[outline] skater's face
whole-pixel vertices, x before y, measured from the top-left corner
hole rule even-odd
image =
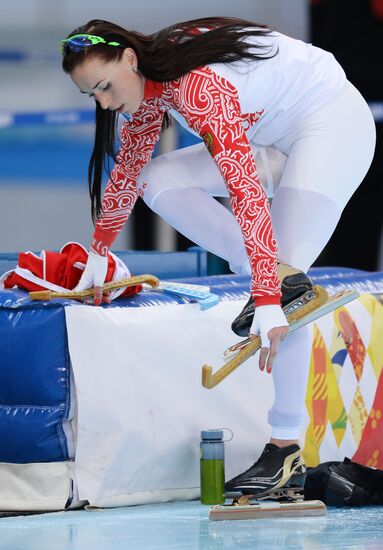
[[[138,110],[144,96],[144,77],[138,72],[136,72],[137,60],[135,53],[132,49],[126,48],[120,60],[112,61],[104,61],[101,57],[95,56],[88,57],[84,62],[76,67],[70,75],[75,85],[79,88],[80,92],[95,98],[103,109],[115,110],[120,113],[124,112],[131,114]]]

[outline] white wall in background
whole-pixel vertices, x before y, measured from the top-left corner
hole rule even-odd
[[[274,26],[285,32],[301,38],[307,38],[307,0],[194,0],[190,2],[185,2],[181,0],[106,0],[16,0],[1,0],[0,7],[0,30],[13,30],[17,28],[23,28],[28,32],[43,28],[60,31],[64,34],[88,19],[95,18],[108,19],[145,32],[151,32],[176,21],[211,15],[229,15],[257,20]]]

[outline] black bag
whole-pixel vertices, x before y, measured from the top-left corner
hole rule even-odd
[[[326,462],[321,464],[314,468],[308,468],[304,489],[305,500],[318,499],[331,506],[355,506],[383,504],[383,470],[375,469],[352,462],[349,458],[345,458],[343,462]]]

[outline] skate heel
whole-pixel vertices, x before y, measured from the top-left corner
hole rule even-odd
[[[286,483],[285,487],[292,488],[303,488],[305,483],[306,475],[306,473],[300,473],[296,474],[293,474],[287,483]]]
[[[281,305],[284,307],[309,291],[313,289],[313,284],[310,278],[303,272],[288,265],[279,263],[278,266],[278,276],[281,282]]]

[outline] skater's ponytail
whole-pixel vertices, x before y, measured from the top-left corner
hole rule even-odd
[[[170,26],[150,35],[146,35],[126,29],[107,21],[93,20],[69,33],[68,38],[77,35],[89,34],[103,38],[103,42],[97,43],[90,48],[84,48],[74,51],[69,47],[63,46],[63,60],[62,65],[65,72],[70,73],[91,56],[97,56],[106,62],[120,60],[126,47],[132,48],[137,55],[138,69],[145,78],[160,82],[172,81],[200,66],[215,63],[229,63],[245,59],[262,60],[273,56],[269,47],[247,42],[250,37],[262,37],[271,32],[270,28],[257,23],[231,17],[207,17],[183,22]],[[115,161],[116,113],[108,110],[103,111],[96,100],[96,123],[95,142],[89,165],[88,175],[93,221],[101,212],[101,182],[104,169],[106,165],[110,174],[108,160],[111,156]],[[169,124],[169,118],[165,113],[163,128]],[[118,43],[119,47],[109,47],[111,42]]]

